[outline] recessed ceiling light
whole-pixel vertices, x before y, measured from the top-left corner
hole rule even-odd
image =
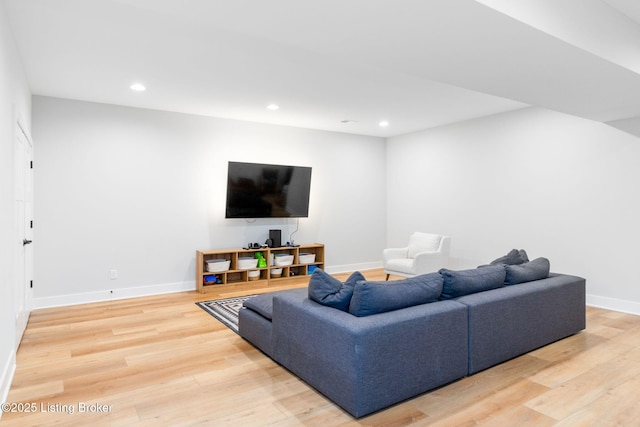
[[[279,106],[276,104],[271,104],[267,106],[267,108],[268,110],[275,111],[279,109]]]
[[[131,90],[140,92],[141,91],[145,91],[146,89],[146,88],[143,84],[139,83],[135,83],[130,86],[130,88]]]
[[[380,121],[379,124],[380,127],[385,127],[389,126],[389,122],[387,121]]]

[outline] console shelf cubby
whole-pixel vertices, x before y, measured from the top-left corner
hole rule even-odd
[[[214,292],[218,290],[221,285],[244,285],[248,284],[265,285],[275,284],[279,282],[303,276],[310,276],[315,268],[324,269],[324,245],[316,243],[291,247],[287,247],[252,249],[241,249],[200,250],[196,251],[196,288],[201,293]],[[240,269],[239,260],[244,257],[251,258],[255,257],[256,252],[262,252],[267,262],[268,267],[258,268]],[[220,260],[229,261],[229,267],[226,271],[214,272],[207,271],[207,261]],[[292,264],[283,266],[275,265],[276,258],[284,255],[293,256]],[[281,269],[281,274],[276,278],[275,269]]]

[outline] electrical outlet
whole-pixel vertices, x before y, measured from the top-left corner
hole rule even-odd
[[[116,269],[111,269],[110,272],[110,279],[113,280],[117,279],[118,277],[118,273]]]

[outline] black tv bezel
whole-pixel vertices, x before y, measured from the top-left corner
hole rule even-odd
[[[250,219],[299,218],[309,218],[309,213],[311,189],[312,167],[310,166],[289,165],[281,164],[260,163],[250,162],[228,161],[227,170],[227,183],[225,203],[225,219]],[[255,215],[255,211],[252,215],[246,214],[247,215],[238,214],[230,216],[230,200],[231,167],[232,164],[245,165],[250,165],[253,167],[272,168],[281,169],[298,169],[308,171],[308,186],[306,189],[306,208],[304,214],[282,215],[273,214],[267,215]]]

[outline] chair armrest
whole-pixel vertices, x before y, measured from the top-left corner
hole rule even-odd
[[[451,239],[449,236],[445,236],[441,239],[440,246],[438,252],[439,252],[448,256],[450,251]]]
[[[419,252],[414,258],[414,267],[415,271],[430,271],[435,272],[442,268],[448,267],[447,266],[448,255],[440,252]]]
[[[387,261],[391,259],[406,258],[407,258],[408,254],[408,247],[403,247],[405,248],[387,248],[383,250],[383,261]]]

